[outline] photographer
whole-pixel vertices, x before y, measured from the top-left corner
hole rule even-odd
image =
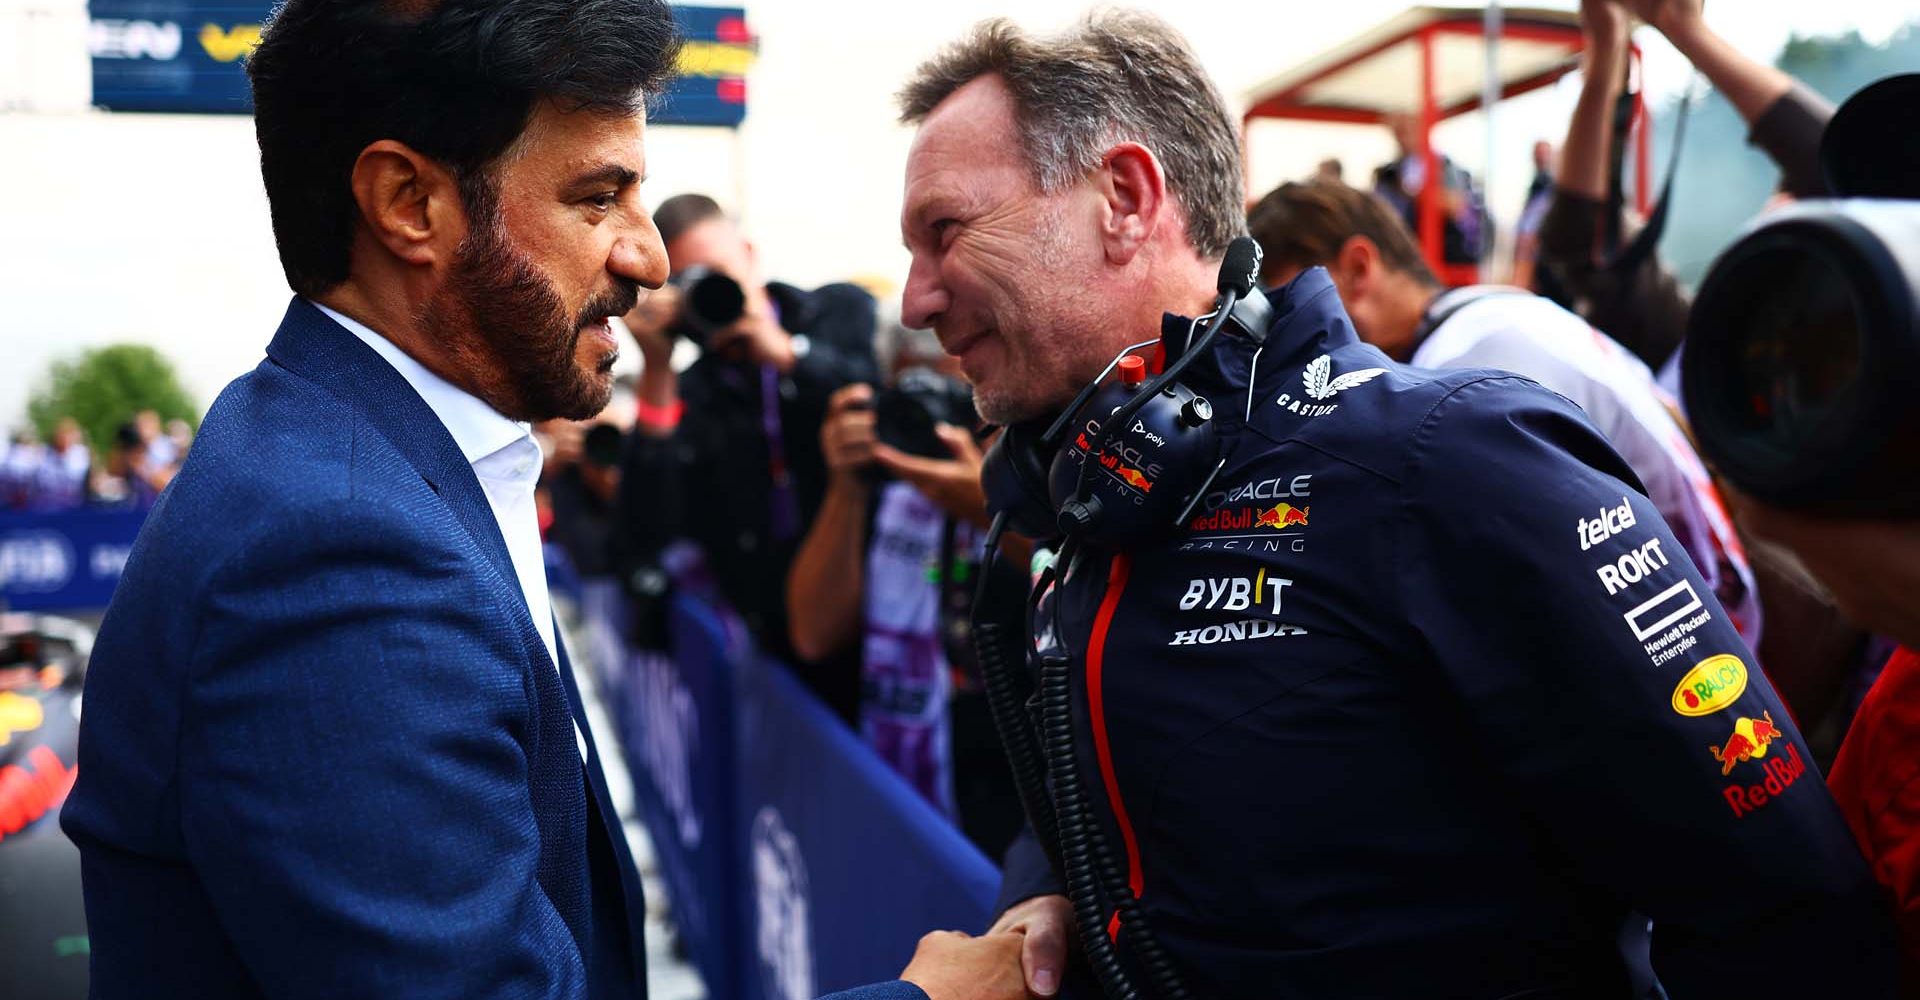
[[[789,561],[825,494],[827,474],[819,445],[829,395],[847,383],[874,381],[875,300],[856,286],[835,283],[812,291],[761,279],[754,247],[711,198],[683,195],[665,200],[654,215],[676,279],[644,302],[624,318],[643,354],[637,421],[624,465],[615,547],[617,568],[629,584],[655,564],[660,549],[676,537],[696,541],[724,597],[742,617],[761,650],[791,661],[783,590]],[[814,689],[843,716],[850,718],[858,697],[854,667],[841,663],[807,672]],[[698,360],[676,377],[670,361],[676,339],[689,339],[702,349]]]
[[[1656,371],[1663,367],[1679,345],[1687,321],[1688,295],[1650,249],[1632,259],[1620,258],[1617,235],[1625,228],[1619,203],[1611,200],[1610,167],[1623,150],[1615,147],[1614,120],[1628,64],[1632,14],[1663,34],[1726,98],[1750,127],[1749,140],[1782,168],[1781,190],[1792,197],[1814,197],[1826,191],[1816,161],[1820,130],[1832,113],[1832,105],[1791,77],[1734,49],[1705,23],[1700,0],[1581,0],[1580,11],[1585,43],[1582,87],[1564,144],[1554,196],[1541,229],[1539,271],[1570,298],[1570,307],[1596,327],[1604,330]]]
[[[1850,98],[1832,118],[1819,149],[1825,178],[1840,201],[1803,203],[1752,227],[1719,256],[1701,285],[1688,329],[1683,384],[1703,450],[1735,487],[1735,508],[1748,528],[1793,550],[1855,621],[1905,645],[1886,664],[1860,705],[1829,776],[1830,786],[1877,878],[1894,904],[1902,939],[1906,996],[1920,996],[1920,709],[1920,429],[1920,407],[1911,388],[1920,359],[1920,141],[1909,125],[1920,101],[1920,73],[1881,80]]]
[[[987,512],[980,484],[981,451],[969,429],[976,422],[969,391],[930,335],[897,329],[894,386],[879,392],[861,382],[835,392],[820,437],[831,477],[824,502],[795,558],[787,583],[787,605],[793,648],[804,661],[819,661],[858,650],[862,667],[861,733],[878,754],[990,857],[1000,856],[1020,826],[1019,804],[973,668],[968,626]],[[1019,570],[1002,562],[995,570],[1019,581]],[[922,368],[928,354],[940,359]]]

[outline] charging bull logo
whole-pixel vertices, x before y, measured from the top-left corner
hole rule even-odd
[[[44,712],[39,701],[10,692],[0,692],[0,746],[7,746],[14,734],[32,732],[40,728],[44,722]]]
[[[1111,469],[1122,481],[1143,493],[1150,493],[1154,485],[1140,471],[1120,464],[1114,459]]]
[[[1770,712],[1764,712],[1762,721],[1743,717],[1737,719],[1734,729],[1724,746],[1710,746],[1710,751],[1716,760],[1723,764],[1722,776],[1729,775],[1735,764],[1764,758],[1771,743],[1783,735],[1771,719]]]
[[[1307,526],[1309,508],[1297,508],[1288,503],[1283,502],[1270,509],[1259,513],[1255,522],[1255,527],[1264,527],[1282,530],[1292,526]]]

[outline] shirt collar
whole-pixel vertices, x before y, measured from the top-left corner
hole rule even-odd
[[[515,421],[503,415],[478,398],[439,377],[385,337],[359,322],[327,306],[314,302],[317,308],[379,354],[406,380],[441,421],[470,465],[478,465],[486,458],[523,441],[533,443],[529,424]]]

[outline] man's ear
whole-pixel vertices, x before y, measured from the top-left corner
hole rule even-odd
[[[452,174],[438,163],[396,140],[378,140],[361,151],[351,173],[351,188],[362,222],[373,239],[395,257],[408,264],[429,266],[444,262],[465,235],[467,222],[463,203]]]
[[[1110,263],[1127,264],[1145,246],[1162,223],[1171,203],[1167,197],[1166,180],[1160,164],[1154,154],[1139,143],[1123,142],[1109,149],[1102,164],[1094,173],[1093,179],[1096,191],[1101,197],[1101,231],[1104,249]]]
[[[1344,288],[1348,289],[1353,299],[1363,297],[1377,281],[1380,274],[1380,259],[1378,247],[1367,236],[1355,235],[1347,239],[1336,253],[1334,263],[1329,269]]]

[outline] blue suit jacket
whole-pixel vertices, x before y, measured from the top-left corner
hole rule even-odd
[[[95,997],[382,997],[515,998],[645,996],[640,884],[593,755],[583,769],[572,727],[588,730],[568,668],[551,662],[528,611],[485,495],[450,435],[405,380],[365,345],[304,301],[295,300],[259,368],[231,384],[212,407],[187,464],[147,521],[99,634],[87,681],[77,780],[62,823],[82,851]],[[911,985],[873,987],[872,997],[919,997]]]

